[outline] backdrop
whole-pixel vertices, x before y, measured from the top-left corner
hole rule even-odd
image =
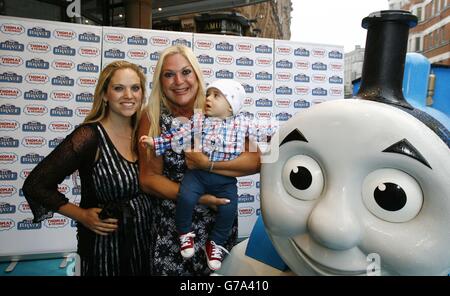
[[[2,16],[0,23],[0,247],[0,260],[22,257],[44,257],[76,251],[76,225],[74,221],[58,214],[42,223],[32,223],[32,215],[21,189],[24,180],[35,165],[40,161],[69,133],[79,124],[90,110],[98,74],[102,67],[114,60],[120,59],[139,64],[147,77],[150,89],[154,69],[161,50],[174,44],[182,44],[192,48],[201,66],[205,81],[209,83],[218,78],[235,79],[242,83],[246,91],[244,111],[252,113],[256,118],[275,118],[282,123],[300,111],[327,100],[343,98],[343,46],[337,46],[268,39],[110,27],[100,27]],[[259,174],[239,179],[239,238],[248,237],[259,213]],[[79,176],[75,173],[65,179],[58,189],[73,202],[78,203],[80,198]]]

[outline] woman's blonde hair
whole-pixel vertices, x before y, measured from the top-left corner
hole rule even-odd
[[[108,105],[103,101],[104,96],[107,91],[111,79],[116,71],[122,69],[131,69],[138,75],[142,92],[142,103],[137,112],[131,117],[131,125],[133,129],[132,138],[132,148],[134,152],[137,146],[136,145],[137,128],[140,120],[141,113],[145,98],[146,88],[146,77],[138,65],[125,61],[119,60],[121,61],[115,61],[107,65],[101,72],[98,79],[94,94],[94,100],[92,108],[88,115],[84,118],[83,124],[98,122],[106,117]]]
[[[196,75],[198,83],[198,89],[195,100],[194,109],[203,109],[205,102],[205,86],[202,73],[197,59],[191,49],[188,47],[180,45],[176,45],[165,49],[160,55],[160,57],[155,69],[152,82],[152,86],[153,86],[146,109],[150,123],[149,136],[155,137],[160,135],[160,120],[161,108],[164,107],[168,110],[170,110],[168,102],[166,97],[162,90],[161,81],[162,68],[166,58],[173,55],[178,54],[182,55],[183,57],[187,59]]]

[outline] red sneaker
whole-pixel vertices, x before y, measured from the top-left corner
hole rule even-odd
[[[208,267],[212,270],[217,270],[221,268],[221,263],[223,259],[224,256],[222,252],[224,251],[228,254],[229,252],[223,247],[219,245],[218,245],[213,241],[208,240],[204,246],[204,250],[206,255]]]
[[[195,250],[194,249],[194,240],[195,234],[192,232],[188,232],[190,233],[186,233],[179,236],[180,244],[180,250],[181,254],[185,259],[190,258],[194,255]]]

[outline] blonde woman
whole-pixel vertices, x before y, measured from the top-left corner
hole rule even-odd
[[[50,217],[56,212],[76,220],[78,229],[78,250],[81,260],[82,275],[102,275],[106,276],[125,275],[144,275],[150,273],[150,241],[149,236],[151,221],[151,208],[148,198],[139,191],[137,153],[135,143],[136,133],[145,91],[145,76],[135,64],[122,61],[115,61],[106,66],[101,73],[95,90],[93,107],[83,123],[78,127],[40,163],[32,171],[24,183],[23,190],[34,216],[34,221],[38,222]],[[67,198],[57,190],[57,185],[76,170],[79,171],[81,183],[81,198],[79,206],[69,202]]]
[[[179,235],[176,230],[175,223],[175,216],[176,202],[181,180],[187,167],[210,171],[211,167],[208,157],[200,152],[180,153],[168,150],[159,158],[140,145],[139,152],[140,184],[143,191],[151,194],[154,213],[154,225],[151,237],[154,239],[153,274],[160,275],[208,275],[211,271],[207,264],[204,254],[197,249],[194,256],[185,260],[180,253]],[[172,46],[162,52],[154,73],[153,82],[153,87],[148,104],[141,119],[138,132],[138,137],[145,135],[155,137],[168,131],[174,118],[181,117],[190,118],[194,113],[194,109],[203,109],[205,102],[205,87],[200,68],[196,58],[191,49],[183,46]],[[258,153],[243,152],[238,158],[230,161],[214,162],[213,173],[234,177],[253,174],[259,171],[260,163]],[[202,205],[197,205],[194,209],[192,224],[192,230],[196,237],[196,248],[205,245],[209,233],[215,222],[216,215],[211,209]],[[200,203],[219,206],[229,201],[206,194],[200,199]],[[231,249],[237,239],[237,220],[236,218],[230,238],[223,244],[226,249]]]

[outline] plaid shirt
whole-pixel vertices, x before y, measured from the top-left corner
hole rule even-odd
[[[163,154],[168,148],[180,154],[182,150],[189,151],[193,143],[193,137],[201,137],[201,151],[208,156],[210,161],[224,161],[231,160],[239,156],[245,149],[245,138],[248,137],[253,140],[260,142],[275,133],[278,127],[278,123],[269,120],[257,121],[253,120],[241,113],[223,120],[219,118],[209,117],[200,112],[195,112],[191,121],[184,123],[177,119],[175,119],[170,130],[166,133],[154,138],[154,147],[157,157]]]

